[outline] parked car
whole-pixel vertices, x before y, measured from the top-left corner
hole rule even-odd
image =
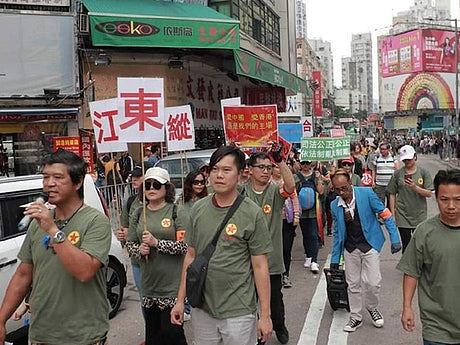
[[[19,264],[17,255],[25,237],[25,232],[20,232],[17,225],[22,218],[24,209],[19,206],[36,200],[42,190],[42,175],[25,176],[0,179],[0,300],[3,300],[8,284]],[[110,317],[114,317],[121,305],[127,280],[123,250],[118,240],[113,234],[112,243],[109,255],[109,263],[106,271],[107,291],[107,296],[110,306]],[[106,214],[107,210],[104,200],[95,186],[91,176],[87,175],[84,182],[84,203]],[[7,336],[6,341],[15,343],[20,341],[28,334],[27,318],[17,321],[9,320],[6,325]]]

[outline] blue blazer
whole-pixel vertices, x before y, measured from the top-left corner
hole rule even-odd
[[[367,187],[353,187],[355,199],[355,206],[358,210],[360,221],[364,236],[371,247],[380,253],[385,241],[383,231],[378,221],[378,214],[385,210],[385,206],[371,188]],[[346,229],[343,208],[338,205],[339,196],[331,204],[331,211],[333,219],[333,242],[331,258],[331,263],[339,263],[340,258],[343,253],[346,236]],[[398,230],[393,217],[391,214],[384,219],[386,229],[389,233],[391,244],[401,243]],[[387,215],[390,212],[386,210]]]

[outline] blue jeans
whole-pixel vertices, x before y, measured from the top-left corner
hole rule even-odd
[[[439,342],[435,342],[426,340],[423,340],[423,345],[450,345],[448,344]],[[456,343],[458,344],[449,344],[452,345],[460,345],[460,343]]]
[[[132,270],[134,282],[139,294],[142,303],[141,286],[141,272],[140,265],[138,264],[132,263]],[[141,308],[142,313],[145,320],[145,315],[144,308]]]
[[[311,258],[313,262],[317,263],[317,258],[319,247],[319,241],[317,229],[317,218],[300,218],[300,226],[302,233],[304,250],[307,258]]]

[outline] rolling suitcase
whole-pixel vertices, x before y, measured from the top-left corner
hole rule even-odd
[[[324,268],[324,272],[326,277],[327,287],[327,294],[329,302],[331,307],[334,311],[340,308],[344,308],[348,311],[350,311],[347,290],[348,285],[345,278],[345,272],[343,269],[335,270],[331,270],[328,268]]]

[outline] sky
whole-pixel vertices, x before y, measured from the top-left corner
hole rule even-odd
[[[401,11],[407,10],[414,4],[414,0],[306,0],[307,8],[307,32],[308,38],[320,38],[331,42],[334,61],[334,83],[337,87],[341,86],[341,58],[352,54],[350,46],[352,34],[371,32],[373,41],[373,73],[374,81],[373,85],[374,95],[374,99],[378,99],[377,62],[376,38],[380,35],[386,34],[392,23],[392,17]],[[459,18],[459,0],[451,0],[451,14],[452,18]]]

